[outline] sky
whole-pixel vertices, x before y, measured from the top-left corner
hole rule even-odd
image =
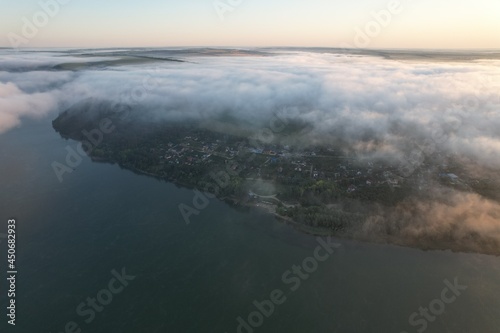
[[[386,48],[461,49],[500,49],[500,0],[383,0],[359,0],[355,1],[325,0],[148,0],[144,1],[122,0],[31,0],[15,1],[0,0],[0,47],[161,47],[194,46],[261,47],[274,46],[296,46]],[[378,22],[372,13],[381,13]]]

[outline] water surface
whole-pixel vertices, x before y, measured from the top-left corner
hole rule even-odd
[[[498,333],[500,325],[500,257],[421,250],[337,240],[342,246],[293,292],[282,280],[282,274],[312,255],[317,245],[315,237],[303,234],[258,211],[239,211],[215,199],[187,226],[177,208],[180,203],[191,204],[193,191],[124,170],[115,165],[94,163],[87,159],[60,183],[51,168],[52,161],[64,162],[67,144],[75,148],[76,142],[62,139],[51,129],[50,118],[39,121],[28,121],[0,137],[0,173],[2,188],[0,192],[1,232],[5,232],[7,219],[14,216],[18,222],[18,246],[17,319],[16,332],[63,332],[67,322],[75,321],[84,332],[152,333],[157,332],[237,332],[237,316],[247,318],[255,309],[252,301],[268,299],[272,290],[281,289],[287,298],[255,332],[325,333],[340,332],[418,332],[408,321],[409,315],[440,297],[445,278],[451,281],[455,278],[468,287],[434,322],[429,322],[426,332]],[[111,270],[122,270],[137,277],[88,324],[76,312],[77,306],[106,287],[112,277]],[[5,310],[5,282],[2,282],[1,306]],[[6,246],[4,241],[0,246],[5,254]]]

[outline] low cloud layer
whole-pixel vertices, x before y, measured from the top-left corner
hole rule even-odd
[[[393,60],[360,54],[282,51],[273,53],[251,54],[232,56],[189,56],[189,52],[182,53],[184,62],[156,61],[142,64],[105,67],[80,67],[74,71],[61,70],[60,64],[103,60],[104,55],[80,57],[75,53],[27,53],[18,58],[2,53],[0,57],[0,134],[19,124],[24,117],[40,117],[52,112],[64,111],[67,107],[89,97],[129,105],[137,120],[157,121],[164,120],[207,121],[229,119],[259,128],[267,127],[275,114],[310,125],[301,141],[311,143],[341,143],[356,152],[398,160],[404,159],[411,150],[431,142],[432,152],[463,157],[474,164],[466,167],[473,169],[488,169],[490,173],[500,169],[500,61],[495,59],[447,62],[429,57],[428,61],[411,59]],[[372,217],[367,222],[364,230],[397,230],[397,235],[412,241],[453,234],[453,241],[462,240],[478,235],[500,242],[500,209],[498,203],[474,194],[466,194],[448,189],[449,193],[436,186],[436,201],[416,199]],[[484,239],[480,237],[471,241],[471,250]],[[162,53],[154,50],[155,59],[162,59]],[[407,225],[399,225],[405,221],[414,221]],[[125,51],[112,59],[120,59]],[[163,58],[171,57],[167,52]]]
[[[368,151],[385,149],[389,152],[396,152],[412,141],[435,137],[435,131],[443,131],[439,148],[465,154],[491,166],[500,166],[500,88],[500,62],[496,60],[478,60],[470,63],[456,62],[393,61],[375,57],[325,53],[289,52],[270,56],[218,57],[188,57],[186,63],[158,62],[141,65],[71,71],[31,71],[15,72],[16,68],[45,68],[63,63],[94,62],[102,58],[67,56],[63,54],[24,54],[17,59],[4,54],[0,59],[0,63],[8,70],[0,73],[2,85],[2,122],[0,126],[4,131],[17,123],[21,117],[45,114],[48,107],[64,107],[87,97],[130,104],[137,115],[149,120],[160,119],[210,120],[229,116],[258,126],[266,124],[275,112],[283,112],[289,118],[304,121],[311,124],[310,138],[316,141],[339,140]],[[25,108],[11,106],[23,95]]]
[[[33,93],[31,94],[23,92],[18,86],[11,82],[7,83],[0,82],[0,133],[1,133],[15,126],[19,125],[22,117],[38,118],[46,115],[57,106],[57,100],[53,93]]]
[[[500,254],[500,206],[497,202],[483,198],[477,194],[469,193],[462,193],[446,188],[437,187],[425,198],[410,198],[392,208],[380,208],[378,212],[367,219],[362,230],[358,232],[357,237],[371,239],[375,238],[380,241],[385,241],[405,245],[410,245],[432,249],[441,248],[446,248],[494,254]]]

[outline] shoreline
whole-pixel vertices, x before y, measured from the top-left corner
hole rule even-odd
[[[435,244],[430,240],[423,239],[419,242],[410,239],[402,238],[396,238],[390,235],[378,235],[381,237],[372,237],[363,233],[358,234],[359,229],[335,231],[329,229],[316,227],[301,223],[287,216],[280,215],[274,211],[277,205],[264,202],[250,202],[236,196],[216,197],[216,199],[236,208],[243,208],[256,209],[262,211],[274,217],[274,219],[301,232],[312,236],[327,237],[331,237],[364,243],[383,245],[389,245],[407,248],[411,248],[423,251],[450,251],[454,253],[473,253],[500,257],[500,253],[494,249],[490,248],[461,248],[459,243],[448,242]],[[178,187],[189,189],[196,189],[195,185],[174,179],[163,178],[150,172],[126,165],[122,165],[118,162],[105,157],[95,157],[88,155],[93,162],[117,165],[122,169],[130,171],[137,174],[155,178],[160,181],[173,184]],[[273,206],[272,211],[269,206]]]
[[[235,207],[243,207],[257,209],[264,211],[269,215],[273,216],[275,219],[300,231],[315,236],[335,236],[335,232],[329,232],[329,230],[325,228],[325,229],[316,228],[305,225],[287,216],[281,215],[263,206],[271,206],[276,207],[278,205],[261,202],[249,202],[235,196],[227,196],[225,197],[216,197],[216,199]],[[152,173],[136,168],[121,165],[116,161],[106,158],[89,156],[93,162],[117,165],[123,169],[128,170],[140,175],[150,176],[158,180],[173,184],[182,187],[189,189],[196,189],[196,187],[191,184],[172,179],[166,179]]]

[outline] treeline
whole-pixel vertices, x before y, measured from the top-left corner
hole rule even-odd
[[[277,208],[277,214],[288,217],[297,222],[306,225],[319,228],[328,229],[334,232],[340,232],[351,229],[356,225],[360,225],[364,220],[363,214],[357,213],[346,212],[342,210],[329,208],[325,206],[315,206],[307,207],[299,206],[288,208],[282,206]]]

